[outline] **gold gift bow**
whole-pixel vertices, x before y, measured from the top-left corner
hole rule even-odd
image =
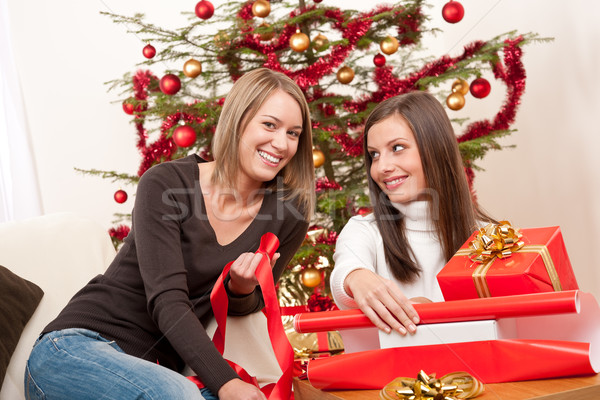
[[[485,389],[483,383],[465,372],[454,372],[446,375],[439,379],[435,379],[435,374],[427,375],[422,369],[417,376],[417,379],[407,378],[397,378],[385,386],[380,392],[380,398],[384,400],[447,400],[466,399],[473,398],[480,395]]]
[[[469,256],[471,260],[480,263],[484,263],[492,260],[495,258],[504,258],[509,257],[524,246],[524,243],[520,240],[522,236],[520,230],[512,227],[509,221],[501,221],[497,224],[491,223],[479,230],[475,238],[471,241],[469,245],[471,252]]]
[[[514,229],[508,221],[501,221],[497,224],[489,224],[485,227],[479,230],[476,236],[469,244],[469,249],[461,249],[454,255],[459,256],[468,256],[472,261],[482,264],[474,270],[472,275],[477,292],[479,297],[491,297],[490,291],[485,278],[488,271],[496,258],[506,258],[511,256],[514,252],[529,253],[536,253],[540,255],[545,266],[553,287],[554,291],[561,291],[562,289],[558,275],[552,259],[546,245],[524,245],[524,242],[520,241],[522,235],[519,229]]]

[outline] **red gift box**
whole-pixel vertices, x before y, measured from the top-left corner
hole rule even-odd
[[[522,236],[518,238],[520,246],[518,250],[499,252],[487,260],[477,253],[477,241],[482,235],[483,229],[474,233],[436,276],[444,297],[445,301],[485,297],[491,297],[568,290],[579,290],[559,227],[520,229]]]

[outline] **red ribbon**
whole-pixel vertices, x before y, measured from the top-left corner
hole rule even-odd
[[[269,257],[262,257],[255,273],[261,289],[265,304],[264,312],[267,319],[267,327],[272,346],[279,365],[283,373],[278,382],[259,388],[269,399],[280,400],[293,399],[292,388],[292,378],[294,353],[283,327],[270,263],[279,245],[278,238],[272,233],[268,232],[263,235],[257,252]],[[233,262],[229,262],[225,267],[216,282],[210,297],[213,310],[217,324],[217,328],[213,337],[213,342],[218,351],[223,355],[228,305],[228,299],[224,284],[224,279],[227,275]],[[240,366],[232,362],[227,361],[245,382],[258,386],[256,378],[252,377]],[[196,377],[187,377],[201,388],[205,385]]]

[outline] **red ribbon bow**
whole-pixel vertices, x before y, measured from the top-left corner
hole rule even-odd
[[[260,388],[269,399],[283,400],[292,399],[292,383],[293,361],[294,354],[282,324],[278,300],[275,288],[270,262],[279,246],[279,240],[275,234],[268,232],[261,237],[259,248],[256,252],[267,256],[262,258],[255,272],[258,281],[261,288],[265,304],[264,312],[267,319],[267,327],[272,346],[279,365],[283,373],[278,382]],[[228,274],[233,262],[229,262],[225,267],[216,282],[210,297],[213,310],[217,324],[217,328],[213,337],[213,342],[218,351],[223,355],[225,340],[228,300],[224,285],[224,279]],[[258,386],[256,378],[251,376],[240,366],[228,360],[228,362],[245,382]],[[197,377],[188,377],[200,387],[205,387]]]

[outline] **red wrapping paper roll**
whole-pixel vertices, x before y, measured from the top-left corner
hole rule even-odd
[[[481,298],[433,303],[413,304],[420,317],[420,324],[427,324],[484,320],[554,314],[575,313],[579,311],[579,294],[577,290],[558,292],[549,292],[491,298]],[[301,313],[294,316],[294,329],[300,333],[330,331],[374,326],[370,320],[358,309],[317,312]]]
[[[590,364],[590,344],[564,341],[540,340],[495,340],[487,341],[426,346],[392,348],[338,355],[309,361],[307,372],[308,378],[312,386],[323,390],[345,389],[380,389],[399,376],[415,377],[420,370],[435,372],[439,376],[456,371],[466,371],[484,383],[493,383],[540,379],[565,376],[594,374],[596,372]]]

